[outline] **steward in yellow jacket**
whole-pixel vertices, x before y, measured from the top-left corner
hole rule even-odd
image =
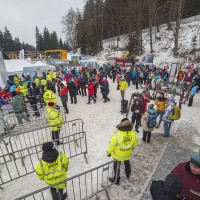
[[[50,142],[48,142],[43,144],[42,148],[43,150],[42,159],[39,160],[37,164],[35,169],[37,177],[41,180],[45,181],[47,185],[52,186],[51,191],[52,199],[66,199],[67,195],[65,192],[63,195],[63,189],[66,188],[67,182],[66,178],[67,180],[66,172],[68,171],[68,167],[69,163],[67,156],[62,152],[58,152],[54,147],[54,143]],[[59,182],[63,182],[59,184],[57,184]],[[53,186],[55,184],[57,185]]]
[[[36,77],[34,82],[38,88],[39,84],[40,86],[40,81],[38,77]]]
[[[51,82],[52,82],[52,77],[50,72],[48,72],[46,76],[46,81]]]
[[[41,90],[43,95],[46,90],[47,90],[46,85],[47,87],[47,81],[43,78],[40,79],[41,86]]]
[[[57,76],[57,73],[54,69],[54,72],[52,74],[52,79],[55,80],[56,80]]]
[[[119,86],[120,91],[125,91],[128,87],[128,85],[125,79],[122,79],[119,83],[120,88]]]
[[[64,121],[58,110],[57,108],[56,110],[55,104],[53,102],[49,102],[46,109],[46,115],[48,123],[50,127],[50,129],[52,132],[52,139],[57,141],[57,145],[61,144],[63,143],[59,142],[59,137],[60,129],[62,128]]]
[[[137,134],[132,130],[133,126],[132,122],[127,119],[129,118],[124,118],[116,127],[117,129],[113,135],[112,136],[108,147],[106,153],[107,151],[107,156],[112,156],[114,160],[114,177],[109,179],[111,181],[109,182],[114,182],[119,185],[120,179],[120,172],[119,168],[121,164],[122,160],[124,162],[125,166],[125,173],[127,178],[131,177],[130,176],[131,170],[130,161],[129,161],[131,157],[133,149],[137,146],[138,142],[138,134]]]
[[[15,84],[15,85],[19,85],[19,77],[16,75],[15,74],[13,79]]]
[[[19,83],[18,89],[19,87],[19,92],[24,96],[22,97],[26,97],[28,94],[28,90],[26,84],[22,84],[24,83],[21,81]]]
[[[46,104],[48,104],[50,102],[54,102],[54,104],[57,104],[56,96],[55,95],[51,90],[51,85],[47,85],[47,89],[43,96],[43,99]]]
[[[160,115],[159,121],[156,126],[155,128],[159,128],[160,125],[162,121],[163,116],[165,112],[166,105],[168,104],[168,99],[164,97],[164,92],[161,91],[159,94],[159,97],[156,98],[154,102],[154,103],[157,107],[156,114],[156,120],[159,115]]]

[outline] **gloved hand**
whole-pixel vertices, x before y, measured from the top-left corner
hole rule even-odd
[[[111,157],[111,154],[107,154],[108,157]]]

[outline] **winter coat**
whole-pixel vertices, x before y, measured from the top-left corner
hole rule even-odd
[[[74,81],[73,83],[72,81],[68,83],[67,86],[67,87],[69,91],[70,96],[75,96],[76,94],[76,87],[74,83]]]
[[[132,78],[133,80],[135,78],[137,73],[136,70],[134,70],[131,72]]]
[[[8,91],[10,90],[6,90],[2,92],[0,92],[0,98],[2,98],[2,99],[6,105],[10,104],[10,103],[12,96],[10,92]]]
[[[184,187],[183,190],[182,194],[186,197],[186,200],[199,200],[200,198],[200,174],[199,176],[192,174],[190,167],[190,162],[186,162],[188,163],[181,163],[172,170],[172,173],[176,175],[180,178],[182,182]]]
[[[150,100],[148,96],[144,96],[146,97],[142,97],[142,105],[143,113],[145,113],[147,109],[147,104],[150,103]]]
[[[124,80],[123,82],[123,80],[119,82],[120,90],[121,91],[125,91],[127,89],[128,85],[126,81]]]
[[[194,97],[196,93],[199,88],[199,86],[197,85],[193,87],[192,88],[190,92],[190,96]]]
[[[85,88],[87,83],[87,80],[84,78],[80,78],[79,83],[81,88]]]
[[[103,96],[106,97],[108,96],[109,92],[109,83],[106,81],[105,80],[102,84],[103,90]]]
[[[140,77],[139,73],[137,73],[135,77],[135,81],[136,83],[140,83],[141,78]]]
[[[91,81],[86,88],[88,89],[88,94],[90,95],[94,95],[94,85]]]
[[[151,114],[155,114],[156,110],[154,109],[148,109],[146,113],[142,116],[142,127],[144,131],[149,132],[151,132],[155,129],[153,128],[149,128],[147,125],[148,120],[149,116],[149,112]]]
[[[76,87],[78,88],[79,86],[79,78],[75,78],[74,82]]]
[[[132,116],[137,119],[140,119],[142,111],[142,107],[141,104],[137,105],[136,105],[135,101],[131,107],[131,112],[133,113]],[[140,112],[135,112],[138,110]]]
[[[119,74],[116,74],[116,80],[119,84],[120,81],[120,77]]]
[[[12,85],[10,88],[10,92],[16,91],[16,85]]]
[[[164,98],[166,97],[160,98],[162,97],[157,97],[154,102],[154,103],[157,107],[157,110],[162,111],[166,110],[165,109],[165,107],[168,103],[168,99]]]
[[[22,97],[18,95],[14,96],[12,99],[11,106],[13,107],[13,111],[16,113],[23,111],[24,102]]]
[[[181,200],[184,198],[182,197],[178,198],[178,197],[171,196],[171,195],[166,193],[164,189],[164,181],[160,181],[162,180],[158,181],[152,181],[152,184],[150,188],[151,196],[152,194],[153,199],[158,200]]]
[[[62,88],[60,90],[59,95],[61,99],[62,102],[67,102],[68,100],[68,90],[66,86],[62,86]]]
[[[131,72],[127,72],[126,75],[126,80],[129,81],[130,81],[132,76]]]
[[[173,115],[174,105],[173,103],[169,103],[165,110],[165,112],[162,119],[165,120],[169,121],[167,122],[171,122],[174,120],[170,120],[169,117]]]

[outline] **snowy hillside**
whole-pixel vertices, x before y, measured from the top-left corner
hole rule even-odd
[[[200,21],[193,21],[195,22],[186,23],[182,23],[181,26],[179,37],[179,52],[181,56],[178,58],[174,58],[173,56],[174,40],[174,35],[173,37],[174,31],[172,30],[168,30],[166,24],[161,26],[160,27],[160,33],[155,33],[156,29],[157,28],[153,27],[153,48],[155,56],[154,63],[155,64],[161,64],[168,63],[179,62],[183,64],[187,64],[187,56],[190,54],[191,59],[193,56],[191,52],[193,48],[198,49],[200,48],[200,40],[199,36],[200,32],[199,28],[200,26]],[[100,59],[105,59],[109,56],[115,56],[119,57],[123,56],[124,51],[114,50],[111,49],[117,49],[117,38],[115,37],[116,38],[111,38],[104,41],[103,48],[104,46],[104,51],[100,53],[97,57]],[[144,28],[142,38],[143,36],[143,47],[144,53],[149,53],[150,51],[150,43],[149,30]],[[118,49],[120,49],[125,50],[128,43],[128,36],[126,35],[122,35],[118,43]],[[195,43],[194,40],[195,36],[197,37]],[[188,62],[190,62],[189,59]]]

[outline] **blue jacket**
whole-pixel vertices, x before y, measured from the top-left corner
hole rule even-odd
[[[14,85],[13,84],[10,88],[10,92],[16,91],[16,86]]]
[[[131,72],[132,76],[133,80],[134,79],[137,73],[135,69],[134,71]]]
[[[198,84],[197,86],[195,86],[191,89],[190,94],[190,96],[194,97],[196,93],[199,88]]]

